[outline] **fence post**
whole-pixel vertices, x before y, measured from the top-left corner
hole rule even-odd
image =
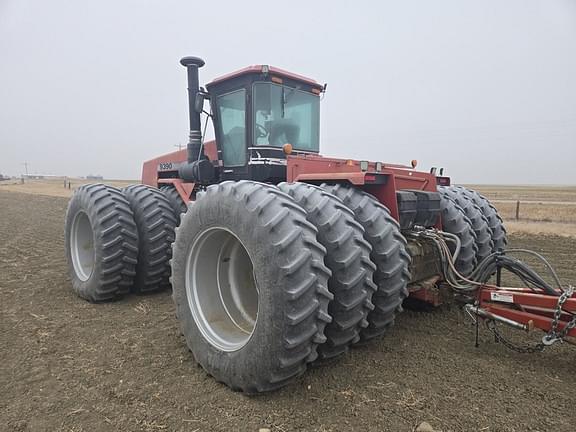
[[[515,219],[518,220],[519,220],[520,203],[519,199],[518,201],[517,199],[516,206]]]

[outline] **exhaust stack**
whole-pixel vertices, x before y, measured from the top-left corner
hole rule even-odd
[[[198,69],[206,64],[203,60],[197,57],[188,56],[181,59],[180,63],[187,68],[188,95],[189,105],[189,128],[190,132],[189,141],[187,146],[188,158],[188,162],[191,163],[199,159],[201,140],[201,127],[200,114],[195,109],[195,104],[196,96],[199,91],[199,74]]]
[[[179,172],[180,177],[185,180],[201,183],[209,183],[214,177],[214,168],[212,164],[205,155],[202,148],[202,139],[200,113],[196,109],[196,99],[199,92],[199,76],[198,69],[205,65],[204,60],[200,58],[191,56],[181,58],[180,63],[187,68],[188,95],[189,105],[189,124],[190,128],[189,139],[187,146],[187,164],[180,167]]]

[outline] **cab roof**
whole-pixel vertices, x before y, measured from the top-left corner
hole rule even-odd
[[[276,67],[265,65],[252,65],[216,78],[207,85],[210,86],[235,78],[251,74],[267,74],[306,83],[314,88],[321,90],[323,89],[323,85],[312,79]]]

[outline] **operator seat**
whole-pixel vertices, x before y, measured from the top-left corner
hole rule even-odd
[[[269,142],[271,146],[276,146],[280,147],[287,143],[291,143],[293,146],[297,146],[300,132],[300,129],[298,125],[289,119],[284,119],[282,120],[277,120],[270,122],[269,129],[270,131]]]

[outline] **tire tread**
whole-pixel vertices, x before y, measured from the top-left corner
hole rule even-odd
[[[341,184],[331,185],[325,184],[321,187],[336,196],[353,212],[355,219],[365,230],[364,238],[372,247],[370,258],[375,266],[373,279],[377,289],[372,298],[374,308],[367,316],[368,326],[362,329],[360,336],[363,341],[382,336],[394,322],[396,314],[402,311],[402,302],[408,295],[407,285],[411,277],[409,269],[410,257],[406,250],[406,241],[400,231],[398,223],[391,216],[389,210],[374,197],[363,191],[356,188]]]

